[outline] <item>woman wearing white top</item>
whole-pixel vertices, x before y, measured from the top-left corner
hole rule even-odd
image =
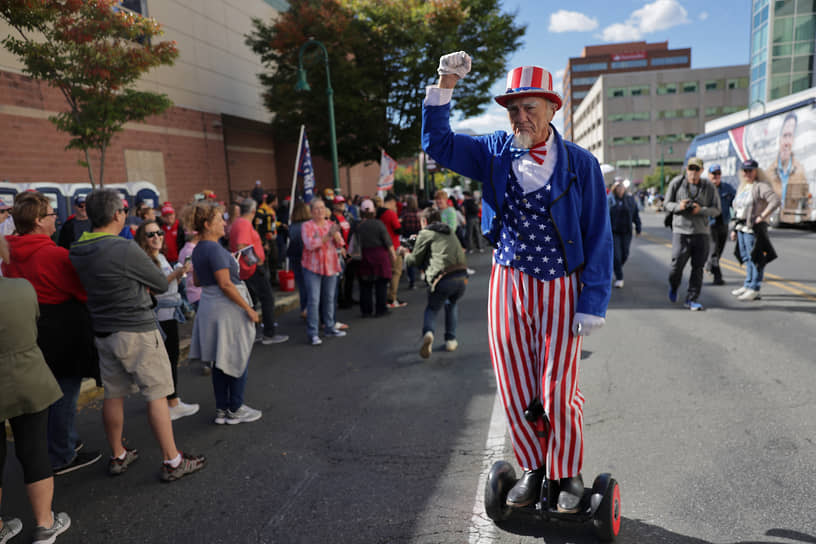
[[[192,269],[189,262],[178,265],[174,270],[161,252],[164,245],[164,232],[155,220],[149,220],[142,223],[136,231],[135,240],[167,277],[168,287],[166,292],[156,296],[157,306],[155,310],[157,318],[165,337],[165,345],[171,364],[174,389],[173,393],[167,397],[172,421],[199,412],[199,405],[183,403],[177,394],[178,384],[179,338],[177,315],[181,300],[178,290],[178,281]]]

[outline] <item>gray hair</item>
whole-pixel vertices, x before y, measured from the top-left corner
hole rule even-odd
[[[239,206],[241,215],[244,215],[255,212],[257,209],[257,203],[254,199],[250,198],[245,198],[240,202]]]
[[[118,191],[113,189],[95,189],[89,193],[86,199],[86,210],[93,228],[100,228],[105,227],[113,223],[116,212],[123,208],[122,197]]]

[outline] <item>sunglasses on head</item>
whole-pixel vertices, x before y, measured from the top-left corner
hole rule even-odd
[[[147,232],[146,235],[147,238],[153,238],[157,236],[163,237],[164,236],[164,232],[160,230],[159,231]]]
[[[689,167],[688,165],[688,170],[693,171],[699,171],[700,169],[701,168],[695,165],[690,165]]]

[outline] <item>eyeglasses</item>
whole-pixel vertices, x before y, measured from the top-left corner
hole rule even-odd
[[[51,216],[56,216],[59,214],[54,212],[55,213],[49,213],[45,214],[42,216],[43,218]]]
[[[11,210],[9,209],[2,209],[1,211],[0,209],[0,213],[10,213]]]
[[[164,236],[164,232],[160,230],[159,231],[147,232],[146,233],[146,237],[149,238],[153,238],[157,236],[163,237]]]
[[[691,165],[686,168],[690,171],[699,171],[700,169],[701,168],[695,165]]]

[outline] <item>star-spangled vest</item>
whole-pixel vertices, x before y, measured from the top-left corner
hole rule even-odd
[[[494,255],[494,261],[499,264],[517,269],[540,280],[549,281],[566,275],[563,257],[553,223],[550,216],[551,187],[549,183],[535,191],[525,195],[511,168],[502,214],[501,231]]]

